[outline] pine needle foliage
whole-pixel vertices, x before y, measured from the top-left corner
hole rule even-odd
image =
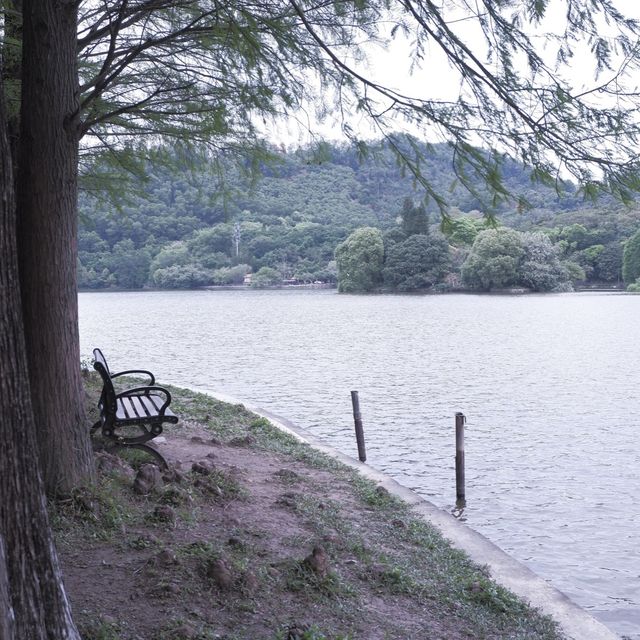
[[[366,119],[378,137],[383,136],[420,190],[446,213],[446,195],[435,189],[423,169],[420,139],[447,141],[453,147],[453,165],[459,182],[484,200],[488,210],[517,196],[520,207],[527,201],[506,189],[501,170],[506,157],[531,167],[531,179],[553,185],[570,176],[578,181],[586,199],[605,191],[628,203],[640,188],[637,156],[639,92],[631,80],[638,67],[640,24],[619,11],[611,0],[557,0],[480,0],[474,4],[459,0],[344,0],[109,0],[80,2],[78,37],[81,125],[85,155],[117,149],[120,168],[131,170],[131,160],[162,141],[173,140],[209,149],[214,165],[218,157],[241,154],[252,156],[257,164],[274,157],[264,139],[271,126],[287,117],[306,126],[306,110],[313,109],[313,118],[331,115],[338,120],[344,135],[356,143],[364,158],[369,148],[353,125],[353,116]],[[417,80],[414,94],[380,83],[366,61],[374,43],[385,48],[401,37],[411,42],[411,67]],[[447,99],[429,97],[419,79],[438,49],[460,81],[458,95]],[[592,68],[594,81],[587,88],[572,80],[571,65],[579,59],[580,68]],[[487,185],[489,195],[475,193],[478,177]]]

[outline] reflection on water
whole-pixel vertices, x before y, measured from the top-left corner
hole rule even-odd
[[[347,296],[328,291],[285,291],[86,293],[80,295],[82,353],[88,356],[94,346],[101,346],[115,367],[145,366],[157,372],[160,380],[227,393],[286,417],[356,458],[349,390],[358,389],[367,442],[368,462],[449,511],[455,510],[455,412],[466,414],[466,505],[457,515],[539,573],[620,633],[640,639],[640,558],[637,551],[640,516],[636,503],[640,464],[637,367],[640,360],[639,296],[582,294],[512,297],[488,296]]]
[[[451,513],[454,517],[462,522],[468,521],[465,515],[466,503],[466,499],[456,499],[455,506],[451,509]]]

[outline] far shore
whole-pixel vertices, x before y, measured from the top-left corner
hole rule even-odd
[[[337,283],[317,283],[313,284],[286,284],[263,287],[253,287],[244,284],[232,285],[211,285],[200,287],[184,289],[167,289],[148,287],[138,289],[114,288],[79,288],[78,293],[116,293],[149,292],[202,291],[252,291],[277,290],[337,290]],[[415,290],[411,291],[399,291],[382,289],[364,293],[350,293],[346,295],[409,295],[413,296],[461,294],[474,295],[518,296],[527,295],[547,295],[559,292],[538,292],[522,287],[512,287],[514,288],[494,289],[488,291],[460,288]],[[602,284],[587,286],[576,286],[574,291],[561,293],[583,293],[587,292],[633,294],[633,292],[627,292],[622,284],[607,285]]]

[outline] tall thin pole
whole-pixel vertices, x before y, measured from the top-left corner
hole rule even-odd
[[[464,440],[464,426],[466,419],[463,413],[459,412],[455,414],[456,440],[456,496],[458,501],[465,501],[465,463]]]
[[[366,455],[365,444],[362,420],[360,410],[358,391],[351,391],[351,394],[356,437],[359,459],[362,463],[366,461]]]

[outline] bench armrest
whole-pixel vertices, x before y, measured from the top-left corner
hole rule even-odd
[[[159,408],[160,415],[163,415],[166,409],[171,403],[171,393],[166,389],[159,386],[145,386],[126,390],[116,395],[116,398],[119,398],[134,395],[151,395],[150,392],[155,391],[159,392],[165,395],[165,403]]]
[[[121,376],[137,373],[147,375],[150,379],[149,384],[154,386],[155,382],[155,378],[153,374],[149,371],[145,370],[128,370],[111,374],[110,375],[111,379]]]

